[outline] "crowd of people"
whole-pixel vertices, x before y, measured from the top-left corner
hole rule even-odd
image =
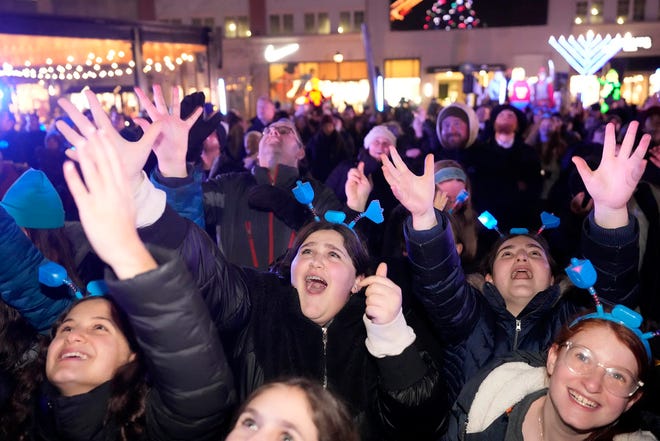
[[[659,373],[654,336],[659,328],[660,256],[660,103],[651,102],[640,109],[620,104],[607,114],[575,104],[564,114],[517,108],[508,104],[473,108],[460,103],[422,108],[405,105],[379,113],[311,107],[291,115],[266,97],[258,98],[255,117],[248,121],[235,112],[207,114],[203,92],[181,97],[175,87],[170,98],[156,85],[151,93],[135,88],[144,116],[129,121],[114,110],[106,111],[91,90],[84,91],[90,109],[79,109],[63,97],[57,102],[67,117],[59,118],[42,137],[18,130],[11,112],[0,113],[3,160],[0,185],[0,439],[15,440],[470,440],[650,440],[660,436]],[[489,212],[496,225],[479,223],[481,212]],[[554,213],[561,223],[548,221],[544,211]]]

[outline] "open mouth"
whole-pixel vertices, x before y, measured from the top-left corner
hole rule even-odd
[[[322,278],[318,276],[310,275],[305,278],[306,290],[313,294],[321,293],[327,287],[328,283]]]
[[[569,394],[573,400],[579,404],[580,405],[584,407],[592,409],[598,407],[598,403],[594,402],[579,394],[572,390],[569,390]]]
[[[513,271],[511,275],[511,279],[532,279],[533,277],[532,272],[526,269],[518,269]]]
[[[87,354],[86,354],[79,352],[65,352],[60,355],[60,359],[62,360],[67,359],[72,359],[87,360],[88,358]]]

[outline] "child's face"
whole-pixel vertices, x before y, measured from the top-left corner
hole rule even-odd
[[[243,441],[254,439],[273,441],[318,441],[317,429],[313,422],[312,412],[307,399],[304,393],[300,389],[284,385],[278,385],[264,391],[252,400],[238,418],[237,423],[225,441]]]
[[[71,396],[85,393],[113,378],[118,368],[135,359],[135,353],[131,351],[126,338],[114,319],[111,310],[111,304],[102,298],[82,302],[73,308],[59,327],[48,349],[46,368],[46,375],[50,382],[57,387],[64,396]]]

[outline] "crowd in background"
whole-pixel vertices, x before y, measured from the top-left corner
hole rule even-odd
[[[134,120],[114,109],[103,109],[91,91],[86,93],[91,109],[81,110],[62,98],[60,104],[67,115],[43,128],[34,113],[20,118],[8,111],[0,111],[0,234],[3,240],[2,299],[0,418],[6,439],[246,439],[295,414],[288,430],[272,429],[284,439],[353,440],[463,439],[611,439],[619,433],[635,433],[638,440],[660,436],[659,407],[652,397],[658,390],[657,350],[638,322],[612,319],[622,311],[638,310],[652,330],[660,321],[660,103],[653,96],[640,108],[618,101],[603,115],[599,107],[571,103],[566,111],[501,104],[416,106],[404,100],[382,112],[307,106],[291,113],[266,97],[258,98],[255,116],[204,114],[205,95],[200,92],[166,103],[162,91],[155,87],[152,97],[136,89],[144,113]],[[599,277],[591,284],[608,308],[594,312],[593,296],[561,274],[575,256],[591,260]],[[114,354],[113,368],[81,385],[73,364],[94,358],[103,351]],[[45,261],[57,262],[68,274],[67,285],[47,287],[39,273]],[[106,339],[98,318],[110,323],[108,335],[121,336],[115,346],[85,345]],[[88,283],[106,278],[105,296],[92,296]],[[483,211],[496,218],[496,227],[479,222]],[[327,212],[340,212],[338,223],[323,221]],[[75,301],[71,286],[81,288],[83,300]],[[600,379],[597,386],[571,376]],[[601,377],[586,362],[606,369]],[[525,369],[502,371],[512,362]],[[275,415],[289,405],[293,410],[287,415]]]

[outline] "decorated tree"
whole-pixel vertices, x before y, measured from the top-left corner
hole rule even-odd
[[[473,1],[469,0],[436,0],[431,7],[426,12],[426,22],[423,27],[426,29],[443,29],[447,30],[458,29],[469,29],[480,26],[480,21],[472,7]]]

